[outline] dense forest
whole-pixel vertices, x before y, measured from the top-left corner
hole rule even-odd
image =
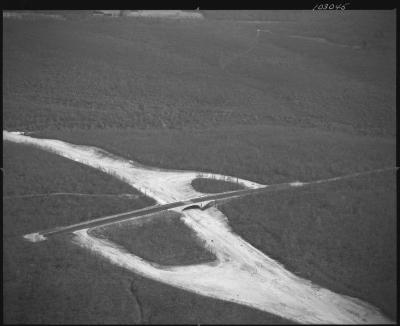
[[[170,20],[124,17],[93,17],[89,11],[51,12],[62,19],[33,15],[25,18],[3,17],[3,130],[32,132],[32,136],[58,139],[81,145],[92,145],[149,166],[226,174],[265,184],[322,179],[357,172],[395,166],[396,22],[394,12],[386,11],[292,11],[202,11],[204,20]],[[154,201],[124,183],[93,169],[35,148],[3,142],[3,251],[4,323],[143,323],[244,324],[289,323],[276,316],[240,305],[201,296],[144,278],[120,268],[74,244],[71,235],[56,236],[52,241],[29,243],[21,238],[22,234],[152,205]],[[300,276],[343,294],[355,296],[374,304],[392,318],[396,319],[396,256],[395,173],[387,173],[347,181],[252,196],[227,202],[222,207],[234,232]],[[192,262],[187,254],[194,251],[199,259],[212,259],[176,217],[128,227],[124,224],[94,231],[103,236],[115,237],[132,251],[163,263]],[[193,185],[209,192],[224,190],[226,186],[197,180]],[[79,193],[97,196],[45,196],[52,193]]]
[[[363,299],[382,309],[388,315],[395,320],[396,314],[396,254],[396,192],[395,171],[391,171],[325,184],[308,186],[287,191],[254,195],[236,200],[223,205],[221,209],[229,218],[230,224],[234,231],[246,239],[253,245],[298,275],[340,293]]]
[[[51,128],[62,129],[102,129],[110,127],[144,129],[148,128],[173,129],[244,125],[250,126],[255,123],[291,126],[316,127],[326,130],[340,130],[352,133],[390,135],[395,135],[395,122],[393,118],[395,107],[395,62],[394,21],[390,12],[370,12],[351,15],[341,12],[327,14],[303,14],[294,20],[286,20],[279,24],[251,24],[215,19],[188,21],[167,21],[158,19],[110,18],[90,18],[74,20],[45,20],[4,19],[3,48],[3,107],[4,128],[37,131]],[[365,46],[359,50],[291,37],[294,35],[322,38],[351,46]],[[269,31],[258,34],[257,29]]]

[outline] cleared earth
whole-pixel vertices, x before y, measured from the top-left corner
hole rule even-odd
[[[157,267],[135,255],[123,251],[113,243],[90,235],[87,229],[76,231],[74,241],[78,244],[108,258],[112,262],[147,277],[200,294],[247,305],[299,322],[357,323],[364,322],[386,323],[391,322],[372,306],[357,299],[337,294],[298,277],[288,271],[281,265],[253,247],[230,230],[226,216],[215,208],[211,208],[205,211],[192,210],[183,212],[183,221],[205,242],[205,246],[217,256],[217,263],[188,266],[178,266],[166,268],[162,266]],[[101,169],[105,172],[113,174],[147,193],[160,203],[164,203],[189,199],[194,195],[200,196],[189,186],[196,173],[149,169],[142,166],[137,166],[134,162],[107,156],[92,147],[73,145],[61,141],[45,139],[37,139],[17,133],[3,132],[3,137],[7,140],[33,145],[85,164]],[[262,186],[248,181],[240,180],[249,186],[256,187]]]
[[[260,193],[218,204],[234,233],[299,277],[335,292],[368,301],[393,321],[397,319],[396,266],[396,192],[393,172],[316,184],[301,183],[395,166],[396,130],[396,11],[201,11],[205,19],[156,19],[140,17],[93,17],[93,11],[6,12],[3,16],[3,129],[29,131],[39,138],[59,139],[70,143],[97,147],[130,160],[144,165],[174,170],[211,172],[269,185],[297,182],[281,191]],[[73,243],[74,233],[54,234],[45,241],[33,243],[20,238],[25,234],[117,214],[129,211],[152,204],[142,191],[139,198],[121,196],[126,193],[137,195],[132,185],[144,186],[139,178],[125,182],[80,163],[21,144],[4,141],[3,223],[4,324],[124,323],[175,324],[264,324],[288,321],[273,314],[241,304],[200,295],[135,273]],[[144,171],[139,177],[156,180]],[[158,254],[149,252],[149,261]],[[189,185],[189,178],[178,187]],[[157,189],[158,195],[169,190]],[[184,212],[196,212],[194,207]]]

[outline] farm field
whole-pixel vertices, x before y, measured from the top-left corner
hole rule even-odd
[[[3,18],[3,130],[32,132],[32,137],[58,139],[79,145],[91,145],[128,159],[157,168],[199,171],[233,176],[263,184],[316,180],[365,171],[396,166],[395,85],[395,12],[360,12],[204,11],[204,20],[170,20],[124,17],[91,17],[88,12],[60,13],[67,19],[25,19]],[[99,171],[35,148],[3,141],[3,305],[5,323],[235,323],[242,324],[289,323],[286,319],[238,304],[202,296],[145,278],[119,267],[75,245],[70,235],[57,236],[50,241],[31,243],[21,240],[23,234],[153,205],[155,201],[127,184]],[[392,320],[396,320],[396,202],[395,171],[309,187],[249,196],[218,205],[234,232],[297,275],[336,292],[360,298],[379,308]],[[125,228],[128,222],[91,230],[93,234],[112,237],[116,242],[163,264],[191,264],[213,258],[175,217]],[[197,178],[191,185],[200,192],[215,193],[237,189],[238,185]],[[52,196],[28,197],[32,194],[79,193],[87,196],[60,194]]]

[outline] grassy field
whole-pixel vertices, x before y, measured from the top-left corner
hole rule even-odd
[[[281,263],[291,271],[298,275],[337,292],[361,298],[379,307],[395,321],[397,304],[396,285],[397,281],[396,270],[396,187],[394,172],[384,173],[360,177],[349,180],[311,186],[273,193],[255,195],[229,202],[220,208],[229,218],[229,222],[234,231],[254,246]]]
[[[221,180],[217,180],[202,178],[198,178],[193,180],[191,184],[195,190],[200,192],[207,193],[217,193],[230,191],[244,189],[241,185],[235,183],[223,181]]]
[[[312,180],[385,167],[395,166],[395,12],[289,12],[204,12],[204,21],[89,17],[86,13],[68,13],[66,20],[3,18],[3,128],[7,130],[34,131],[34,136],[61,139],[78,144],[93,145],[147,165],[175,169],[187,169],[231,175],[266,184]],[[277,317],[238,305],[203,297],[143,278],[118,268],[59,237],[53,241],[34,244],[21,241],[20,234],[153,204],[126,185],[98,172],[47,153],[19,145],[4,144],[4,195],[11,196],[46,192],[129,193],[139,196],[133,200],[122,197],[52,197],[3,199],[3,226],[4,322],[18,323],[287,323]],[[394,175],[384,175],[246,198],[222,206],[233,229],[254,245],[298,274],[337,291],[362,298],[381,308],[391,317],[395,317],[395,265]],[[297,37],[325,38],[327,43]],[[261,23],[253,20],[269,20],[275,23]],[[256,29],[270,30],[258,35]],[[167,227],[180,228],[172,223]]]
[[[150,219],[135,221],[127,221],[107,226],[95,228],[90,231],[94,236],[107,239],[121,246],[130,252],[140,257],[152,262],[163,265],[189,265],[212,261],[216,259],[215,255],[205,249],[201,242],[190,228],[187,227],[180,219],[180,214],[171,211],[167,211],[153,215]]]

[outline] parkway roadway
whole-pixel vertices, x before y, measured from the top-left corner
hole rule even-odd
[[[161,205],[156,205],[141,209],[108,216],[82,222],[66,226],[58,227],[36,233],[44,240],[50,236],[65,233],[73,232],[82,229],[96,227],[132,219],[140,219],[150,217],[152,214],[175,208],[190,209],[205,209],[216,204],[220,201],[260,193],[284,190],[296,187],[301,187],[319,183],[325,183],[359,176],[382,171],[383,170],[393,169],[394,168],[382,169],[345,175],[333,178],[317,180],[318,181],[282,183],[270,185],[254,189],[247,189],[220,193],[203,196],[184,201],[179,201]]]

